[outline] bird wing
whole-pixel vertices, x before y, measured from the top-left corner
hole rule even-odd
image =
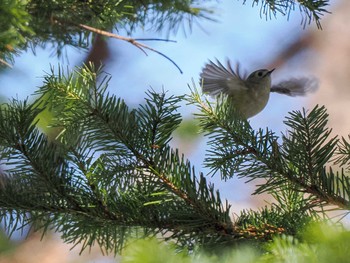
[[[271,88],[271,92],[274,92],[287,95],[290,96],[304,96],[309,93],[316,91],[318,88],[318,83],[317,79],[313,78],[292,78],[292,79],[278,83],[277,85],[273,85]]]
[[[202,89],[204,93],[208,93],[212,96],[215,96],[221,93],[229,94],[231,92],[235,90],[239,90],[246,89],[244,82],[242,78],[239,73],[239,65],[237,64],[236,72],[232,69],[229,59],[227,62],[227,67],[223,66],[218,60],[216,64],[209,60],[209,63],[206,64],[201,73],[200,76],[202,79]]]

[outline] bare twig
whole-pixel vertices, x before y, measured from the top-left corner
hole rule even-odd
[[[121,40],[128,42],[138,48],[146,55],[148,55],[145,49],[156,53],[164,57],[170,61],[179,70],[181,74],[183,73],[180,67],[170,58],[164,54],[148,46],[137,41],[138,40],[149,41],[151,40],[156,41],[160,41],[175,42],[175,41],[163,39],[155,39],[157,38],[151,39],[136,39],[122,36],[106,31],[96,28],[83,24],[79,24],[72,22],[67,22],[70,24],[74,25],[94,33],[113,38]],[[58,20],[63,23],[67,21],[64,21]]]
[[[0,64],[2,64],[10,68],[12,68],[12,66],[4,60],[0,58]]]
[[[176,41],[174,40],[165,39],[155,38],[136,38],[133,40],[138,41],[160,41],[169,42],[176,43]]]

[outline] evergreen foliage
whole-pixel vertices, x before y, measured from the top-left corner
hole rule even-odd
[[[303,242],[290,236],[283,235],[273,240],[273,242],[268,243],[265,248],[268,253],[262,253],[255,248],[244,246],[236,250],[227,250],[220,254],[198,253],[191,255],[175,254],[174,248],[168,244],[158,243],[154,240],[145,240],[137,241],[130,247],[126,249],[122,259],[122,263],[134,262],[132,263],[147,262],[157,263],[170,262],[209,263],[213,262],[232,263],[230,262],[251,263],[274,263],[289,262],[308,263],[312,262],[323,263],[334,262],[341,263],[345,263],[349,261],[349,253],[348,244],[350,240],[349,232],[344,232],[339,229],[322,224],[313,224],[308,227],[303,235]]]
[[[87,48],[95,36],[90,30],[84,29],[85,24],[97,30],[125,30],[130,34],[137,28],[143,27],[147,30],[155,30],[159,31],[165,29],[174,33],[180,28],[190,28],[195,19],[211,19],[212,10],[202,7],[204,1],[186,1],[182,0],[170,1],[160,0],[156,1],[98,0],[20,0],[13,1],[5,0],[0,0],[0,13],[2,20],[0,27],[2,32],[0,36],[0,58],[4,61],[10,59],[15,52],[19,52],[25,50],[29,47],[33,49],[38,45],[45,47],[49,45],[56,50],[57,55],[61,56],[64,46],[68,45],[80,48]]]
[[[304,27],[309,24],[314,20],[318,28],[322,28],[321,25],[320,20],[324,13],[328,13],[326,8],[329,4],[329,0],[296,0],[298,1],[292,0],[252,0],[252,5],[255,6],[255,5],[260,6],[260,11],[261,15],[265,15],[267,19],[275,16],[279,13],[288,17],[292,11],[293,11],[298,7],[302,15],[302,19],[301,23]],[[243,4],[247,2],[247,0],[243,0]]]
[[[83,243],[83,249],[97,242],[106,251],[119,252],[128,237],[159,236],[176,242],[179,247],[191,249],[199,245],[204,248],[225,247],[247,242],[260,243],[282,234],[295,236],[311,222],[318,221],[326,215],[319,210],[325,210],[328,205],[336,206],[340,209],[349,209],[349,181],[344,172],[335,173],[326,166],[338,148],[343,149],[345,138],[339,148],[337,138],[329,138],[330,132],[326,125],[328,116],[324,107],[317,106],[311,111],[291,112],[285,122],[290,130],[280,138],[268,129],[254,131],[248,121],[241,119],[225,98],[219,98],[215,103],[204,100],[196,90],[185,98],[147,91],[145,102],[136,109],[130,109],[124,101],[107,92],[110,76],[91,64],[67,73],[61,68],[48,74],[37,94],[41,96],[32,104],[15,100],[0,109],[0,123],[1,159],[4,166],[0,195],[1,219],[9,233],[28,224],[43,231],[54,227],[68,243]],[[275,203],[258,211],[245,211],[231,219],[230,207],[204,175],[197,172],[187,159],[169,146],[172,134],[181,122],[181,116],[177,111],[180,101],[185,99],[199,108],[197,116],[202,129],[209,137],[209,149],[205,163],[215,174],[220,173],[223,179],[228,180],[235,175],[249,180],[266,179],[265,183],[256,188],[255,195],[266,191],[275,197]],[[54,112],[55,124],[63,130],[56,140],[50,141],[36,126],[38,115],[48,107]]]
[[[87,48],[95,36],[95,33],[99,30],[109,31],[114,30],[126,30],[130,35],[137,28],[160,31],[164,29],[175,34],[181,27],[185,30],[191,29],[193,24],[200,19],[206,19],[215,20],[214,10],[207,7],[211,1],[183,0],[168,1],[164,0],[151,1],[105,0],[17,0],[13,1],[5,0],[0,0],[0,14],[1,18],[0,27],[1,31],[0,38],[0,65],[9,65],[8,62],[13,62],[13,55],[31,47],[34,51],[37,45],[44,46],[51,46],[60,57],[64,47],[68,45],[80,48]],[[253,0],[251,5],[261,5],[261,14],[270,18],[279,14],[288,16],[298,6],[303,17],[302,22],[304,26],[314,20],[319,28],[321,27],[320,20],[324,13],[327,13],[328,0],[305,0],[301,1],[291,0]],[[243,5],[248,1],[244,0]]]
[[[47,74],[34,102],[14,100],[0,106],[0,220],[6,230],[10,234],[28,225],[44,234],[51,229],[59,232],[65,241],[74,245],[82,243],[82,250],[97,243],[103,251],[116,253],[121,251],[131,238],[156,237],[175,244],[176,249],[193,252],[199,250],[215,252],[201,262],[217,260],[222,250],[248,244],[255,248],[244,248],[226,256],[240,260],[256,260],[267,262],[282,262],[285,254],[310,260],[319,261],[318,251],[328,251],[326,258],[337,253],[331,242],[348,242],[348,232],[330,230],[335,236],[328,237],[316,235],[326,226],[310,228],[313,223],[328,219],[325,211],[331,209],[348,211],[350,194],[349,168],[350,164],[350,138],[333,137],[327,125],[328,115],[324,106],[317,106],[310,110],[293,111],[285,119],[286,133],[278,135],[269,128],[254,130],[222,96],[215,102],[208,101],[193,87],[190,96],[174,96],[149,90],[143,103],[135,108],[130,108],[123,100],[108,92],[110,75],[89,63],[70,72],[60,67]],[[0,0],[0,13],[8,22],[0,22],[0,62],[12,61],[12,55],[28,48],[51,43],[59,54],[65,45],[87,48],[95,34],[123,28],[130,34],[138,27],[150,26],[154,30],[162,30],[165,26],[175,31],[188,20],[190,29],[194,18],[212,19],[212,10],[202,7],[201,1],[79,1],[75,0],[43,1],[14,1]],[[177,108],[183,100],[198,107],[197,117],[201,131],[208,137],[208,149],[204,162],[211,174],[229,182],[235,175],[248,181],[263,180],[253,194],[269,193],[275,198],[272,204],[257,211],[245,210],[233,217],[228,202],[221,199],[219,190],[180,153],[168,145],[182,120]],[[253,5],[261,5],[262,15],[288,14],[297,5],[310,23],[313,18],[317,25],[329,1],[252,1]],[[37,124],[43,111],[51,110],[54,117],[52,125],[61,131],[57,138],[51,138],[39,129]],[[181,253],[168,260],[193,261]],[[150,254],[157,246],[140,242]],[[125,258],[125,262],[141,255],[137,253]],[[343,262],[347,252],[339,256],[339,262]]]

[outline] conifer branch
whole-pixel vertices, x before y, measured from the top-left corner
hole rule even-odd
[[[201,112],[197,114],[203,131],[208,135],[210,148],[204,163],[214,172],[220,171],[224,180],[236,175],[252,180],[263,177],[268,181],[259,187],[254,193],[269,192],[275,196],[277,203],[257,211],[244,211],[233,221],[230,217],[230,204],[222,202],[219,194],[201,173],[197,174],[190,162],[169,146],[172,133],[180,123],[181,117],[177,110],[183,97],[168,96],[164,93],[148,92],[144,103],[135,109],[131,109],[121,100],[107,92],[109,76],[101,77],[102,69],[96,69],[91,64],[66,74],[62,69],[45,77],[44,85],[39,90],[41,103],[28,104],[15,101],[0,110],[0,138],[1,160],[7,160],[11,167],[5,169],[6,179],[1,181],[0,194],[0,219],[5,220],[10,232],[25,220],[29,224],[38,219],[37,228],[47,229],[54,228],[62,233],[66,241],[75,244],[82,241],[84,249],[94,241],[107,250],[118,251],[123,247],[126,236],[139,228],[149,235],[161,234],[166,238],[176,240],[181,247],[198,242],[206,246],[235,243],[241,240],[270,240],[274,235],[295,234],[298,228],[318,218],[316,209],[330,203],[349,210],[350,182],[345,176],[327,172],[324,167],[333,154],[337,143],[336,137],[329,140],[329,131],[326,126],[328,116],[323,107],[317,107],[310,112],[292,112],[285,122],[290,129],[282,138],[282,143],[278,144],[279,138],[269,129],[253,131],[248,121],[241,118],[224,98],[219,98],[216,104],[203,100],[198,92],[193,92],[188,101],[196,104]],[[55,125],[64,128],[57,140],[51,143],[35,126],[35,121],[44,107],[50,107],[55,117]],[[33,215],[29,218],[24,215],[29,212]]]
[[[329,138],[330,130],[326,128],[328,114],[326,114],[325,108],[316,106],[309,114],[305,110],[292,112],[285,122],[290,129],[288,133],[282,136],[283,142],[280,146],[277,142],[279,138],[270,131],[260,130],[256,132],[252,129],[248,122],[240,117],[224,97],[217,100],[215,106],[209,101],[203,101],[198,91],[194,90],[188,100],[199,108],[200,113],[196,114],[199,119],[203,131],[210,137],[209,144],[213,148],[208,151],[206,165],[212,169],[211,174],[220,171],[222,177],[226,179],[235,175],[253,180],[259,178],[264,178],[268,181],[256,189],[255,194],[278,191],[285,189],[286,181],[292,182],[295,191],[311,194],[312,198],[312,206],[308,205],[309,209],[321,205],[335,205],[342,209],[350,209],[350,179],[342,174],[334,174],[331,168],[327,174],[325,167],[336,151],[337,137]]]
[[[329,0],[252,0],[252,6],[259,5],[260,3],[260,16],[265,15],[267,19],[268,17],[270,20],[272,16],[276,17],[277,13],[279,13],[285,16],[289,19],[291,11],[295,10],[297,4],[298,5],[300,12],[302,16],[301,25],[302,23],[304,28],[314,20],[318,28],[322,29],[320,21],[321,17],[326,13],[330,13],[326,8],[329,4]],[[244,5],[248,0],[243,0]]]

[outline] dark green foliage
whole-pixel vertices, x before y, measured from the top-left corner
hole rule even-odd
[[[243,210],[239,216],[236,223],[246,228],[249,227],[253,227],[261,231],[271,231],[266,236],[269,238],[281,233],[294,236],[300,236],[300,233],[312,222],[320,218],[316,212],[310,209],[309,200],[308,198],[303,197],[303,194],[289,188],[284,191],[280,191],[279,193],[274,193],[273,196],[277,202],[263,208],[258,211],[249,211]]]
[[[218,192],[208,183],[202,174],[197,175],[189,162],[168,146],[171,134],[181,121],[180,116],[176,111],[181,98],[153,92],[147,94],[146,102],[137,109],[129,109],[124,102],[107,92],[108,77],[96,80],[102,72],[91,70],[89,66],[65,75],[60,69],[57,76],[53,73],[45,78],[45,83],[38,93],[44,95],[34,105],[15,101],[2,108],[1,113],[1,143],[2,158],[7,163],[0,194],[1,219],[5,222],[7,231],[11,232],[21,224],[35,222],[35,227],[45,229],[53,227],[62,233],[63,238],[70,243],[83,242],[83,248],[96,242],[107,251],[118,251],[123,244],[125,237],[137,233],[139,228],[145,234],[167,233],[168,238],[177,239],[180,245],[189,245],[207,240],[219,240],[226,237],[216,230],[233,231],[227,204],[223,206]],[[43,107],[51,107],[56,117],[55,125],[63,129],[58,141],[50,142],[35,126],[35,120]],[[14,216],[7,217],[8,212]]]
[[[350,168],[350,145],[349,138],[350,140],[350,135],[348,135],[348,141],[346,138],[342,137],[342,138],[338,143],[337,156],[335,160],[335,164],[338,164],[342,166],[346,166],[346,168],[349,172]]]
[[[329,138],[331,131],[326,127],[328,114],[326,112],[325,108],[316,106],[311,112],[307,114],[304,109],[303,112],[292,112],[285,122],[292,132],[284,136],[283,137],[283,151],[288,162],[295,164],[297,164],[297,167],[293,167],[298,174],[299,172],[299,177],[303,177],[305,181],[312,181],[315,174],[322,172],[324,167],[334,153],[337,140],[336,138]]]
[[[203,130],[209,137],[208,143],[211,147],[207,155],[205,162],[206,166],[210,168],[212,173],[220,172],[223,179],[227,179],[233,176],[238,176],[240,177],[249,173],[251,178],[262,178],[270,176],[270,166],[276,165],[273,163],[270,164],[274,157],[274,145],[278,139],[272,131],[260,129],[254,132],[247,120],[242,119],[231,105],[221,98],[218,99],[215,107],[208,102],[205,106],[201,101],[199,93],[193,93],[191,102],[198,104],[201,113],[196,114],[201,126]]]
[[[266,17],[271,19],[272,16],[276,16],[278,14],[286,15],[289,18],[290,13],[298,7],[302,16],[302,23],[304,27],[308,24],[315,20],[317,27],[321,29],[321,25],[320,20],[325,13],[329,13],[325,8],[329,6],[329,0],[252,0],[252,6],[260,6],[260,11],[261,15],[265,15]],[[243,0],[244,5],[248,0]]]
[[[33,29],[29,25],[31,18],[26,9],[26,6],[23,1],[0,0],[0,61],[0,66],[4,64],[6,60],[12,62],[12,54],[15,54],[17,48],[19,49],[23,48],[26,44],[28,40],[33,34]]]
[[[93,33],[82,28],[81,25],[87,25],[94,28],[108,31],[125,29],[130,35],[137,28],[141,27],[145,29],[160,31],[164,29],[169,32],[175,32],[180,28],[191,28],[194,20],[202,18],[207,19],[211,19],[212,11],[201,6],[204,1],[185,1],[181,0],[173,1],[144,1],[94,0],[39,0],[17,1],[0,0],[0,13],[1,17],[0,28],[0,58],[4,61],[12,57],[13,52],[27,49],[29,46],[34,49],[37,44],[44,47],[48,45],[56,50],[57,55],[61,56],[64,46],[69,45],[80,48],[87,48],[95,36]]]
[[[176,243],[177,248],[193,250],[201,248],[218,255],[226,248],[238,247],[243,244],[253,244],[258,250],[277,254],[298,243],[297,238],[308,241],[302,233],[310,223],[326,218],[325,211],[330,204],[337,209],[349,210],[350,182],[348,177],[350,145],[347,139],[331,138],[327,123],[328,116],[324,107],[317,106],[309,112],[305,110],[291,112],[284,122],[289,132],[278,137],[270,128],[254,130],[248,121],[241,118],[225,98],[220,98],[214,103],[204,100],[196,90],[188,97],[176,96],[148,91],[144,103],[132,109],[123,100],[108,92],[109,75],[91,64],[69,72],[59,68],[46,75],[35,102],[13,100],[0,107],[0,220],[6,230],[10,234],[29,225],[35,230],[45,231],[52,229],[60,233],[65,241],[74,244],[82,243],[82,250],[96,243],[105,251],[119,252],[131,237],[155,236]],[[104,30],[125,29],[130,33],[139,26],[159,30],[168,27],[175,31],[187,20],[190,28],[194,18],[210,18],[211,11],[202,7],[200,1],[91,1],[53,0],[49,1],[2,1],[0,12],[9,22],[0,24],[4,33],[0,34],[0,60],[11,59],[11,55],[30,46],[53,44],[59,53],[66,44],[82,48],[88,46],[93,36],[91,32],[82,30],[81,24]],[[233,219],[228,201],[221,200],[219,191],[177,150],[169,146],[174,130],[180,125],[181,117],[177,110],[182,100],[195,104],[200,111],[196,115],[202,131],[208,138],[209,147],[204,163],[214,177],[219,173],[228,184],[234,175],[249,181],[260,179],[260,183],[253,194],[269,193],[275,198],[272,204],[256,211],[244,210]],[[295,7],[296,1],[253,1],[253,5],[261,4],[263,14],[289,13]],[[319,25],[319,19],[329,1],[297,1],[299,8]],[[60,132],[56,138],[49,137],[38,128],[37,123],[47,109],[54,115],[53,125]],[[266,248],[264,242],[274,240],[274,247]],[[332,159],[340,166],[339,170],[331,166]],[[296,247],[302,252],[311,245]],[[257,253],[247,250],[250,255],[255,259]]]
[[[184,20],[192,20],[196,17],[206,17],[209,11],[201,8],[192,8],[196,1],[172,1],[170,5],[168,1],[121,1],[113,0],[103,1],[99,0],[87,1],[67,0],[53,1],[33,0],[28,2],[28,9],[33,18],[32,24],[37,37],[33,39],[33,42],[39,44],[46,44],[50,42],[57,47],[57,51],[61,52],[63,46],[67,44],[82,48],[88,46],[91,41],[92,33],[83,29],[78,25],[83,24],[99,29],[110,31],[114,29],[125,29],[131,34],[136,28],[143,27],[160,30],[164,28],[175,30],[182,24]]]
[[[335,173],[331,168],[325,168],[337,151],[342,155],[337,159],[339,163],[346,164],[346,139],[340,146],[340,150],[337,150],[338,138],[329,138],[331,132],[326,126],[328,116],[324,107],[315,107],[309,114],[305,110],[292,112],[284,123],[290,128],[286,135],[282,135],[282,142],[272,131],[259,129],[257,132],[252,129],[247,121],[240,118],[225,98],[219,98],[215,107],[207,101],[202,101],[200,96],[197,92],[193,92],[190,101],[197,104],[200,111],[198,115],[203,131],[207,133],[209,137],[208,143],[211,147],[206,158],[206,165],[212,169],[212,174],[219,171],[224,180],[234,176],[245,177],[248,181],[260,178],[267,179],[266,183],[258,187],[255,193],[283,191],[291,187],[296,190],[309,193],[310,202],[315,206],[332,203],[345,209],[349,209],[350,184],[348,178],[343,171]]]
[[[109,75],[91,65],[78,68],[71,73],[60,68],[45,77],[43,85],[37,93],[40,97],[32,104],[15,100],[3,106],[0,111],[0,145],[3,168],[0,187],[0,218],[9,233],[30,224],[36,230],[56,229],[68,243],[83,243],[82,250],[96,242],[103,250],[117,252],[124,246],[127,238],[155,235],[174,241],[182,248],[192,249],[196,246],[215,251],[248,241],[257,245],[282,234],[300,236],[300,231],[310,223],[326,217],[321,211],[328,205],[334,205],[342,209],[349,209],[349,180],[344,173],[334,173],[332,169],[326,168],[327,163],[337,150],[337,138],[329,138],[330,132],[326,126],[328,116],[324,108],[316,106],[312,111],[292,112],[285,122],[290,131],[280,138],[267,129],[253,130],[248,121],[241,119],[225,98],[219,98],[215,104],[202,100],[200,94],[194,92],[186,100],[197,105],[200,111],[197,115],[201,128],[209,137],[209,149],[205,164],[212,169],[213,176],[219,172],[228,184],[233,175],[249,180],[264,179],[254,193],[268,192],[276,199],[271,205],[256,211],[244,211],[232,220],[228,201],[222,201],[219,193],[203,174],[197,172],[187,159],[169,146],[172,134],[181,122],[181,117],[177,110],[184,96],[168,96],[164,93],[147,92],[145,102],[135,109],[130,109],[124,101],[108,93]],[[53,141],[35,127],[42,110],[50,108],[55,118],[53,125],[61,129],[61,133]]]

